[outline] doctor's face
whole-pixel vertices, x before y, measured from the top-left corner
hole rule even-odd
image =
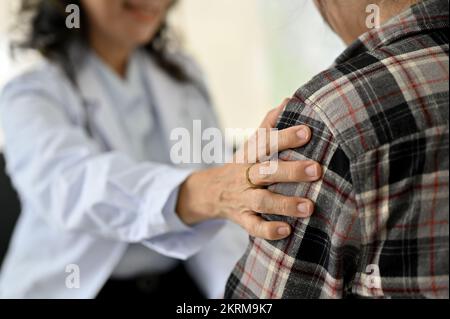
[[[103,39],[124,47],[135,47],[149,43],[157,33],[164,20],[172,0],[81,0],[82,6],[86,14],[89,25],[90,36]]]

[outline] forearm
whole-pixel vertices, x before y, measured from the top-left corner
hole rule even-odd
[[[48,165],[41,163],[41,165],[31,164],[30,168],[22,172],[12,172],[24,195],[35,203],[35,212],[60,229],[81,231],[94,235],[126,242],[137,242],[173,231],[162,214],[163,209],[170,195],[182,182],[190,172],[176,169],[162,165],[155,165],[151,163],[138,164],[124,156],[112,154],[104,154],[83,160],[76,165],[71,166],[62,161],[54,162],[52,169],[44,170]]]
[[[218,191],[213,189],[214,180],[214,176],[218,171],[218,169],[212,169],[192,173],[180,187],[176,210],[179,217],[185,224],[192,226],[205,221],[219,218],[215,213],[214,200],[218,200],[216,193]]]

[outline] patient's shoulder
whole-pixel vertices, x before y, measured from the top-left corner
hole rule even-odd
[[[375,148],[375,141],[370,138],[362,142],[360,138],[367,139],[369,127],[367,125],[368,117],[367,108],[374,97],[367,94],[370,89],[378,89],[380,81],[376,78],[384,77],[379,67],[381,62],[369,53],[364,53],[342,64],[337,64],[317,75],[305,85],[296,91],[294,98],[298,111],[300,106],[304,105],[304,113],[320,122],[346,152],[349,157],[355,156],[366,148]]]
[[[364,150],[359,144],[361,134],[367,134],[364,124],[367,119],[367,114],[364,108],[370,100],[362,95],[365,89],[373,86],[373,80],[368,80],[362,75],[366,73],[375,72],[380,62],[367,52],[343,64],[335,65],[313,77],[310,81],[296,91],[280,119],[279,126],[280,130],[289,126],[304,124],[310,126],[315,133],[320,135],[321,140],[327,140],[343,150],[350,159]]]

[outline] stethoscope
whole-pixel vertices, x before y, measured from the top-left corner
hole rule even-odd
[[[97,136],[100,139],[106,150],[114,150],[113,146],[105,139],[100,137],[102,136],[95,133],[95,129],[90,116],[91,112],[98,104],[98,102],[90,100],[83,95],[81,88],[78,83],[75,69],[73,66],[73,60],[74,56],[71,56],[70,63],[60,63],[60,64],[68,78],[74,89],[78,94],[84,113],[84,120],[82,125],[87,135],[93,139]],[[154,119],[160,123],[162,122],[154,108],[156,101],[151,88],[153,87],[148,78],[143,75],[141,71],[140,76],[141,80],[146,88],[146,96],[149,106],[149,111]],[[211,101],[211,98],[206,87],[197,79],[191,76],[188,84],[194,86],[209,105]],[[82,58],[80,55],[78,59]]]

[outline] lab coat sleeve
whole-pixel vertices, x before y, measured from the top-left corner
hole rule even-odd
[[[202,249],[220,232],[226,223],[225,221],[218,220],[205,222],[194,227],[189,227],[181,221],[176,213],[176,207],[179,189],[177,187],[170,196],[163,209],[163,215],[172,233],[163,234],[154,238],[149,239],[143,242],[144,246],[149,248],[162,254],[170,257],[184,260],[191,256],[196,255]]]
[[[214,299],[222,299],[224,296],[226,283],[235,266],[244,254],[249,245],[249,236],[244,230],[237,225],[227,221],[226,224],[220,231],[200,252],[189,259],[186,263],[187,270],[202,290],[207,298]]]
[[[73,122],[64,110],[64,101],[60,101],[41,85],[28,85],[26,81],[12,83],[5,88],[0,98],[0,111],[5,137],[5,152],[8,162],[8,169],[14,183],[24,203],[32,205],[34,213],[39,214],[54,226],[67,231],[78,231],[117,241],[132,243],[142,243],[168,256],[183,259],[188,258],[200,250],[209,237],[214,235],[221,227],[221,222],[210,222],[191,228],[183,225],[176,217],[173,208],[167,212],[167,207],[174,206],[174,195],[179,186],[192,172],[158,164],[136,162],[125,154],[118,152],[105,153],[95,141],[88,137],[83,128]]]

